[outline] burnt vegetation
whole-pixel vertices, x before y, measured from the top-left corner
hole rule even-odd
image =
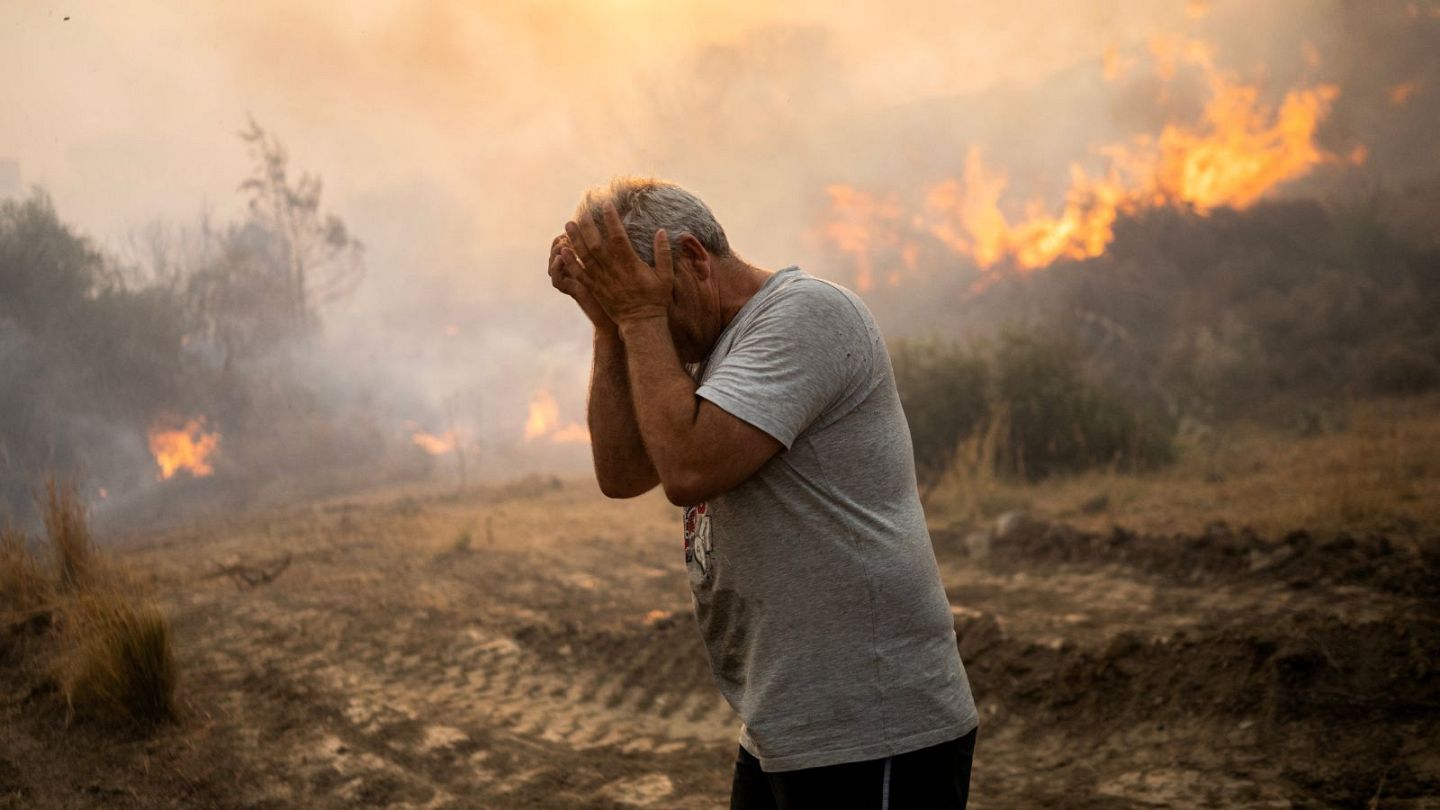
[[[363,277],[363,246],[337,217],[324,211],[320,178],[292,172],[284,145],[253,121],[240,137],[251,152],[252,173],[238,186],[248,205],[239,221],[217,225],[207,216],[180,228],[156,223],[136,233],[122,250],[106,251],[65,222],[44,190],[0,202],[0,378],[19,384],[0,385],[0,514],[26,525],[37,521],[32,496],[46,470],[77,479],[87,498],[108,499],[106,517],[151,522],[178,505],[166,492],[204,490],[213,504],[238,505],[258,495],[281,471],[298,476],[318,470],[339,471],[330,481],[353,479],[359,469],[377,476],[425,464],[425,457],[391,438],[370,410],[348,409],[325,391],[332,381],[315,347],[325,307],[350,295]],[[156,487],[157,469],[147,444],[147,431],[196,419],[221,438],[205,482],[181,472],[164,487]],[[305,476],[311,485],[327,476]]]

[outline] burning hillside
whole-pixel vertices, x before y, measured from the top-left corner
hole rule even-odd
[[[832,219],[823,230],[835,248],[854,261],[854,284],[862,291],[869,291],[879,280],[893,286],[915,271],[927,238],[985,270],[1001,266],[1025,271],[1045,267],[1062,258],[1083,259],[1100,255],[1113,240],[1116,217],[1150,207],[1177,206],[1204,213],[1219,207],[1246,208],[1271,191],[1327,162],[1364,163],[1366,149],[1357,143],[1344,159],[1325,150],[1316,143],[1316,133],[1340,91],[1326,83],[1287,91],[1277,108],[1263,104],[1260,87],[1245,83],[1215,65],[1212,47],[1193,41],[1176,48],[1159,39],[1151,44],[1159,77],[1168,82],[1175,78],[1176,60],[1198,72],[1209,94],[1200,121],[1167,123],[1158,133],[1137,134],[1128,141],[1098,147],[1087,161],[1104,167],[1094,174],[1079,159],[1069,166],[1069,188],[1058,212],[1041,199],[1031,199],[1017,216],[1005,194],[1010,182],[1005,171],[987,166],[979,146],[969,146],[962,176],[927,183],[915,201],[841,185],[829,186]],[[1119,74],[1112,54],[1102,67],[1108,79]]]

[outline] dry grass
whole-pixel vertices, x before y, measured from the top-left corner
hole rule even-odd
[[[175,711],[174,697],[177,675],[168,622],[154,604],[120,587],[106,586],[78,595],[67,605],[62,622],[63,636],[59,670],[59,686],[69,708],[78,717],[147,726],[173,719]]]
[[[62,484],[52,478],[46,482],[46,497],[40,505],[44,522],[57,570],[58,584],[65,589],[76,589],[82,587],[92,572],[95,554],[83,506],[73,484]]]
[[[13,617],[44,612],[47,635],[29,650],[29,660],[16,662],[23,670],[44,672],[58,687],[72,716],[143,727],[174,717],[177,674],[168,622],[147,596],[143,585],[118,565],[95,552],[83,507],[74,488],[51,480],[41,504],[53,565],[48,568],[30,551],[22,534],[11,529],[0,533],[0,612]]]
[[[1302,437],[1290,432],[1242,424],[1184,436],[1176,464],[1154,473],[1134,475],[1097,472],[1027,485],[994,478],[978,462],[959,466],[928,501],[930,517],[939,524],[987,520],[1008,509],[1024,508],[1042,516],[1098,530],[1116,524],[1144,531],[1194,533],[1217,519],[1272,534],[1300,528],[1323,531],[1386,532],[1440,528],[1440,399],[1430,397],[1354,403],[1340,421],[1343,427],[1321,435]]]
[[[27,539],[23,533],[11,528],[0,529],[0,618],[22,618],[46,606],[53,598],[52,584],[41,563],[28,546]]]

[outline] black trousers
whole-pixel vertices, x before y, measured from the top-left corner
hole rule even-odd
[[[955,740],[893,757],[817,768],[767,773],[762,770],[758,760],[741,747],[735,764],[730,810],[962,810],[966,807],[977,730]]]

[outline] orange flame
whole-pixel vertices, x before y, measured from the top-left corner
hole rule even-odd
[[[456,436],[452,430],[440,435],[433,434],[423,430],[417,429],[411,436],[412,443],[431,455],[441,455],[455,451],[456,446]]]
[[[898,225],[901,209],[899,201],[893,197],[882,200],[845,185],[833,185],[827,188],[835,217],[825,226],[825,233],[838,249],[854,257],[857,267],[854,283],[859,291],[866,292],[874,285],[874,271],[870,258],[877,249],[898,247],[901,237]]]
[[[1404,106],[1410,99],[1419,90],[1420,84],[1418,80],[1411,80],[1388,88],[1386,92],[1390,102],[1394,106]]]
[[[547,389],[540,389],[529,404],[528,414],[524,430],[524,437],[527,442],[543,438],[555,443],[567,444],[574,443],[589,443],[590,436],[587,428],[575,422],[561,423],[559,406],[554,397]]]
[[[1134,60],[1122,54],[1117,44],[1111,43],[1102,51],[1101,64],[1102,74],[1106,81],[1115,81],[1122,77],[1134,65]]]
[[[158,480],[166,480],[182,469],[195,478],[210,476],[214,471],[209,459],[219,445],[220,434],[206,431],[204,427],[205,421],[203,416],[190,419],[180,429],[164,429],[158,421],[148,432],[149,448],[160,470]]]
[[[1304,175],[1319,163],[1342,160],[1315,145],[1314,134],[1339,92],[1334,86],[1324,85],[1288,92],[1277,111],[1263,106],[1256,87],[1240,84],[1214,69],[1209,45],[1155,39],[1150,46],[1162,78],[1170,77],[1180,61],[1199,67],[1209,80],[1210,94],[1200,127],[1167,124],[1157,137],[1143,136],[1098,150],[1109,166],[1102,176],[1091,175],[1076,163],[1071,166],[1069,189],[1059,213],[1050,213],[1042,202],[1031,202],[1021,220],[1011,221],[1000,204],[1009,180],[1004,173],[985,166],[978,148],[970,148],[961,178],[936,182],[924,190],[922,209],[908,235],[901,205],[846,186],[829,186],[832,218],[824,231],[836,248],[855,258],[857,288],[864,293],[872,284],[876,251],[898,251],[908,267],[919,250],[910,239],[922,233],[987,269],[1006,261],[1021,270],[1040,268],[1062,258],[1081,259],[1101,255],[1113,239],[1113,226],[1120,213],[1144,207],[1181,204],[1203,213],[1223,205],[1243,209],[1280,184]],[[1349,162],[1364,162],[1364,150],[1351,150]]]

